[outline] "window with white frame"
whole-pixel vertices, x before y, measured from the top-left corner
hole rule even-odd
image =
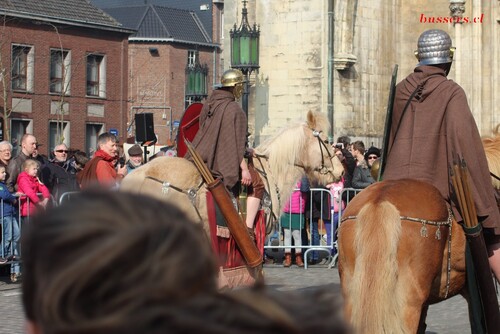
[[[70,93],[70,66],[71,56],[69,51],[58,49],[59,50],[53,49],[51,52],[50,75],[50,93],[56,93],[60,94],[69,95]]]
[[[20,91],[29,92],[33,91],[34,69],[34,48],[31,46],[14,44],[12,47],[12,62],[11,75],[12,81],[11,86],[13,90]]]
[[[196,102],[194,98],[195,97],[190,96],[189,97],[185,97],[185,102],[184,109],[186,109],[190,105],[195,102]]]
[[[188,67],[194,67],[196,63],[197,56],[197,51],[193,50],[189,50],[188,53]]]
[[[11,141],[13,148],[12,155],[13,157],[17,156],[20,151],[20,147],[22,136],[26,133],[33,133],[33,125],[32,120],[20,119],[11,119]]]
[[[225,22],[224,14],[224,10],[221,10],[220,15],[220,36],[221,40],[224,40],[225,37],[224,32],[224,20]]]
[[[88,54],[87,57],[87,87],[86,91],[88,96],[100,97],[105,98],[106,96],[106,71],[105,56],[101,55],[93,54]]]
[[[70,135],[70,123],[65,121],[49,121],[49,152],[53,152],[53,149],[58,145],[62,143],[66,144],[66,146],[70,147],[70,141],[69,143]]]
[[[97,148],[97,144],[98,136],[104,132],[104,126],[103,124],[93,123],[89,123],[87,124],[86,125],[86,144],[85,151],[87,154],[87,156],[92,157],[95,152]]]

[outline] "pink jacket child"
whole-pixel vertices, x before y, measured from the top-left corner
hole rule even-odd
[[[341,200],[340,195],[344,188],[344,178],[342,178],[339,182],[333,183],[331,183],[325,186],[330,190],[330,191],[333,197],[332,206],[333,212],[339,212],[339,208],[341,203],[342,211],[345,207],[345,203]]]
[[[309,190],[309,183],[307,178],[303,178],[299,180],[296,186],[300,191],[294,191],[286,204],[283,209],[284,213],[300,214],[305,212],[306,204],[307,199]]]
[[[39,179],[37,175],[39,168],[39,164],[36,160],[28,159],[23,163],[23,172],[20,173],[17,180],[18,192],[25,194],[27,196],[20,196],[21,217],[32,216],[37,210],[37,205],[45,208],[50,197],[50,193],[48,189]],[[38,193],[42,194],[43,199],[39,199]]]

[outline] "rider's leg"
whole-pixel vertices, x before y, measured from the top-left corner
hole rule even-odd
[[[264,185],[260,176],[256,170],[251,159],[249,159],[248,163],[248,167],[252,180],[252,184],[248,187],[247,204],[247,209],[246,224],[248,228],[254,228],[254,222],[260,207],[260,202],[263,197],[264,193]]]
[[[500,283],[500,235],[495,235],[493,228],[483,228],[484,241],[487,247],[490,268],[495,276],[496,280]]]
[[[247,206],[246,211],[247,209],[246,218],[246,224],[248,228],[253,228],[255,219],[259,210],[260,204],[260,199],[255,197],[252,197],[248,196],[247,199]]]
[[[488,245],[489,261],[490,266],[495,276],[497,281],[500,283],[500,243],[496,243]]]

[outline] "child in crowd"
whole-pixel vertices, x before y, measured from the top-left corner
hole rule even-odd
[[[18,190],[20,193],[24,194],[20,199],[20,205],[22,221],[24,221],[26,217],[32,216],[37,210],[37,206],[42,208],[46,207],[50,197],[50,194],[48,189],[40,180],[37,175],[40,167],[39,163],[35,160],[31,159],[27,159],[22,166],[22,171],[19,175],[17,180]],[[42,199],[38,196],[38,192],[42,194]]]
[[[295,262],[298,267],[303,267],[304,265],[301,248],[302,243],[301,240],[301,231],[304,227],[306,203],[310,188],[308,178],[304,177],[297,183],[296,187],[301,191],[295,191],[284,208],[280,219],[281,225],[284,231],[284,245],[290,247],[291,245],[291,238],[294,237],[294,245],[299,248],[295,248]],[[290,267],[292,263],[291,254],[291,248],[285,248],[285,258],[283,262],[283,267]]]
[[[11,282],[16,283],[21,275],[19,262],[17,260],[19,253],[18,242],[19,244],[20,234],[19,225],[17,219],[16,220],[17,211],[14,205],[18,199],[14,195],[9,192],[5,182],[7,173],[6,172],[6,167],[0,164],[0,185],[1,213],[2,215],[1,220],[3,235],[3,245],[2,256],[0,259],[0,263],[5,263],[9,261],[13,261],[11,264]]]
[[[338,227],[339,213],[340,207],[342,211],[345,207],[345,204],[341,197],[341,194],[344,188],[344,180],[343,176],[339,182],[331,183],[326,185],[332,195],[331,207],[332,217],[331,221],[325,221],[325,226],[327,234],[327,245],[332,245],[332,235],[333,237],[333,241],[336,241],[336,232]],[[336,248],[332,246],[332,255],[336,254]],[[333,222],[333,228],[331,225]]]

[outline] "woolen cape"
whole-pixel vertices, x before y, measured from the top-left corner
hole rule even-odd
[[[193,141],[193,145],[201,156],[208,167],[216,177],[222,177],[224,185],[229,189],[233,188],[239,180],[239,172],[240,166],[246,147],[247,119],[245,114],[239,105],[235,100],[234,95],[228,91],[219,89],[214,91],[205,103],[200,114],[200,128]],[[189,154],[186,154],[186,158],[192,160]]]
[[[82,189],[97,185],[109,187],[112,187],[116,185],[117,177],[118,175],[114,167],[113,162],[115,158],[111,156],[102,150],[100,149],[95,152],[95,153],[93,158],[88,162],[86,164],[84,168],[78,175],[78,181]]]
[[[387,162],[383,176],[384,180],[410,178],[426,181],[437,187],[448,203],[453,201],[450,197],[451,180],[448,169],[461,157],[465,158],[470,174],[470,185],[478,215],[483,221],[483,227],[495,228],[495,234],[500,234],[500,215],[497,208],[486,158],[477,126],[469,108],[465,92],[457,83],[447,79],[443,69],[433,66],[419,66],[405,79],[396,86],[396,90],[390,137],[389,141]],[[423,88],[414,97],[408,107],[396,132],[405,104],[418,85],[423,83]],[[461,221],[461,216],[453,202],[455,216]]]

